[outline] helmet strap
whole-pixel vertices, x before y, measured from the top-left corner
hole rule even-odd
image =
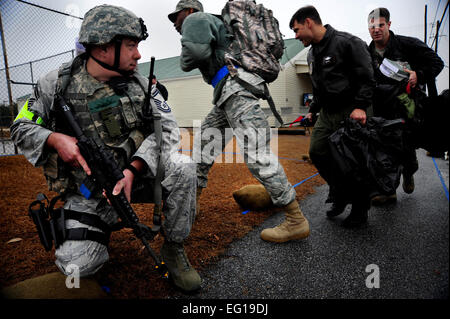
[[[114,65],[113,67],[118,70],[119,70],[120,62],[120,56],[122,41],[122,39],[118,38],[117,37],[114,41],[115,45],[115,58]]]
[[[89,56],[101,66],[106,69],[120,73],[123,76],[128,76],[132,75],[135,71],[127,71],[119,69],[120,65],[120,54],[122,42],[122,39],[118,38],[114,39],[115,51],[114,63],[112,66],[104,62],[99,60],[96,58],[89,52]]]

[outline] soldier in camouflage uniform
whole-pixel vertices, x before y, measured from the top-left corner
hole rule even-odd
[[[155,177],[158,165],[157,143],[155,135],[142,121],[142,109],[149,82],[136,71],[137,61],[141,58],[138,48],[138,43],[148,37],[144,23],[131,12],[121,7],[103,5],[95,7],[86,13],[81,27],[79,40],[86,48],[86,52],[76,57],[69,65],[70,76],[64,92],[60,92],[66,68],[53,71],[40,79],[32,97],[27,102],[11,127],[12,138],[20,150],[34,166],[43,166],[50,190],[63,194],[65,209],[99,216],[102,221],[110,226],[117,222],[117,214],[104,197],[101,190],[95,191],[90,199],[83,197],[78,188],[90,171],[76,144],[76,139],[69,134],[56,109],[55,93],[59,92],[71,108],[75,118],[86,136],[92,138],[99,145],[105,144],[114,154],[125,175],[116,185],[112,194],[116,195],[122,191],[130,199],[133,182],[138,176]],[[151,95],[152,113],[161,113],[162,135],[161,155],[165,166],[162,181],[164,221],[162,225],[165,237],[161,254],[175,285],[187,292],[200,288],[201,279],[190,263],[184,250],[183,241],[188,237],[195,218],[195,200],[197,183],[194,164],[188,157],[178,153],[180,137],[178,127],[170,108],[153,85]],[[73,240],[69,238],[55,250],[56,264],[65,275],[68,266],[73,263],[79,267],[81,277],[94,274],[109,259],[106,242],[91,240]],[[102,235],[101,229],[86,225],[78,220],[66,219],[65,229],[86,228]]]
[[[302,213],[295,198],[296,194],[276,156],[270,150],[270,126],[256,96],[238,82],[237,78],[254,88],[263,91],[264,80],[259,76],[240,68],[235,68],[233,76],[227,75],[217,81],[220,71],[226,64],[225,55],[229,42],[224,24],[221,20],[212,14],[204,13],[202,4],[196,0],[180,0],[177,5],[175,11],[168,16],[176,29],[182,36],[181,68],[186,72],[196,68],[200,70],[205,81],[214,86],[213,108],[204,121],[201,127],[202,133],[211,128],[218,129],[222,134],[222,150],[229,141],[225,139],[225,129],[231,127],[235,133],[239,147],[244,154],[244,158],[249,169],[255,178],[262,184],[261,188],[264,192],[268,192],[274,205],[283,208],[286,213],[286,220],[277,227],[263,230],[260,237],[264,240],[274,242],[283,242],[291,240],[304,238],[309,235],[309,223]],[[198,184],[197,197],[197,202],[202,189],[206,187],[208,173],[214,162],[215,156],[202,153],[201,162],[197,167]],[[256,159],[250,152],[256,150],[258,145],[268,151],[263,153],[258,153]],[[263,143],[255,138],[262,130],[266,132]],[[245,142],[245,136],[239,136],[238,132],[244,132],[249,142]],[[206,142],[202,141],[202,152]]]

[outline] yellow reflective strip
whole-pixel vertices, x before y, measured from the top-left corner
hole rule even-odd
[[[28,118],[26,119],[32,120],[34,115],[32,112],[28,111],[28,104],[29,100],[27,100],[23,107],[18,115],[15,120],[19,119],[23,117]]]
[[[20,112],[17,116],[14,121],[16,121],[24,117],[32,122],[34,115],[32,112],[28,111],[28,104],[29,100],[27,100],[23,106]],[[39,118],[36,121],[36,123],[40,125],[44,124],[44,122],[41,117],[37,117]]]
[[[23,113],[26,111],[28,111],[28,100],[27,100],[20,110],[19,114],[17,114],[16,119],[15,117],[14,122],[23,117],[24,117],[25,114]]]

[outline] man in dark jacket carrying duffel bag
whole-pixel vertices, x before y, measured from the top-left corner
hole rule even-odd
[[[406,96],[407,87],[413,91],[408,97],[414,99],[414,95],[425,95],[418,90],[424,91],[426,84],[429,96],[436,96],[435,78],[440,73],[444,66],[443,62],[437,54],[423,42],[416,38],[397,35],[390,31],[390,12],[385,8],[376,8],[368,15],[369,32],[373,40],[369,46],[373,62],[375,79],[377,84],[374,94],[374,100],[373,107],[375,116],[380,116],[387,119],[408,118],[407,111],[398,97],[402,95]],[[404,135],[404,156],[402,160],[403,170],[403,190],[410,195],[414,190],[414,174],[418,169],[418,163],[416,155],[416,142],[410,133],[411,127],[407,124]],[[402,71],[405,76],[404,80],[389,77],[389,72],[383,69],[386,65],[386,61],[407,65]],[[373,204],[380,204],[396,200],[396,192],[392,194],[375,196],[372,200]]]
[[[308,64],[313,87],[313,100],[307,118],[312,118],[312,113],[321,112],[312,132],[309,153],[312,161],[329,185],[334,201],[332,209],[327,212],[328,217],[333,217],[342,213],[348,203],[352,203],[352,210],[349,216],[344,220],[344,226],[354,227],[363,224],[367,221],[368,211],[370,204],[368,192],[362,187],[346,179],[339,174],[338,163],[332,160],[331,151],[328,139],[339,128],[342,121],[349,118],[365,124],[367,115],[371,108],[373,91],[375,84],[369,51],[367,45],[360,38],[345,32],[337,31],[329,25],[323,25],[317,10],[311,6],[301,7],[290,20],[290,27],[295,33],[295,37],[301,41],[305,47],[312,46],[308,54]]]

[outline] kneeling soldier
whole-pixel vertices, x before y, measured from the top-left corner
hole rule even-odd
[[[131,191],[138,177],[155,178],[158,170],[158,159],[161,155],[164,170],[161,177],[164,220],[162,226],[165,239],[161,254],[175,285],[185,291],[192,291],[199,288],[202,280],[187,258],[183,243],[188,236],[194,222],[197,184],[196,175],[196,165],[187,157],[178,153],[179,143],[179,129],[170,108],[155,88],[148,92],[148,80],[136,72],[137,62],[141,57],[137,45],[148,36],[143,20],[122,7],[103,5],[95,7],[86,13],[80,31],[79,42],[86,47],[86,52],[78,56],[74,60],[40,79],[36,88],[11,127],[12,139],[31,164],[43,167],[50,190],[60,193],[64,202],[64,209],[71,212],[71,218],[66,217],[61,228],[65,235],[61,242],[55,244],[56,265],[65,275],[70,264],[78,265],[81,277],[91,275],[98,271],[109,258],[107,248],[109,237],[108,228],[117,222],[118,214],[103,196],[101,189],[95,189],[87,200],[79,189],[91,169],[81,154],[76,139],[65,123],[56,101],[56,95],[64,98],[85,136],[94,140],[95,144],[104,146],[113,155],[124,175],[114,188],[114,196],[123,190],[128,200],[133,197]],[[162,128],[162,144],[160,149],[155,133],[142,116],[147,94],[151,94],[151,111],[155,116],[159,114]]]

